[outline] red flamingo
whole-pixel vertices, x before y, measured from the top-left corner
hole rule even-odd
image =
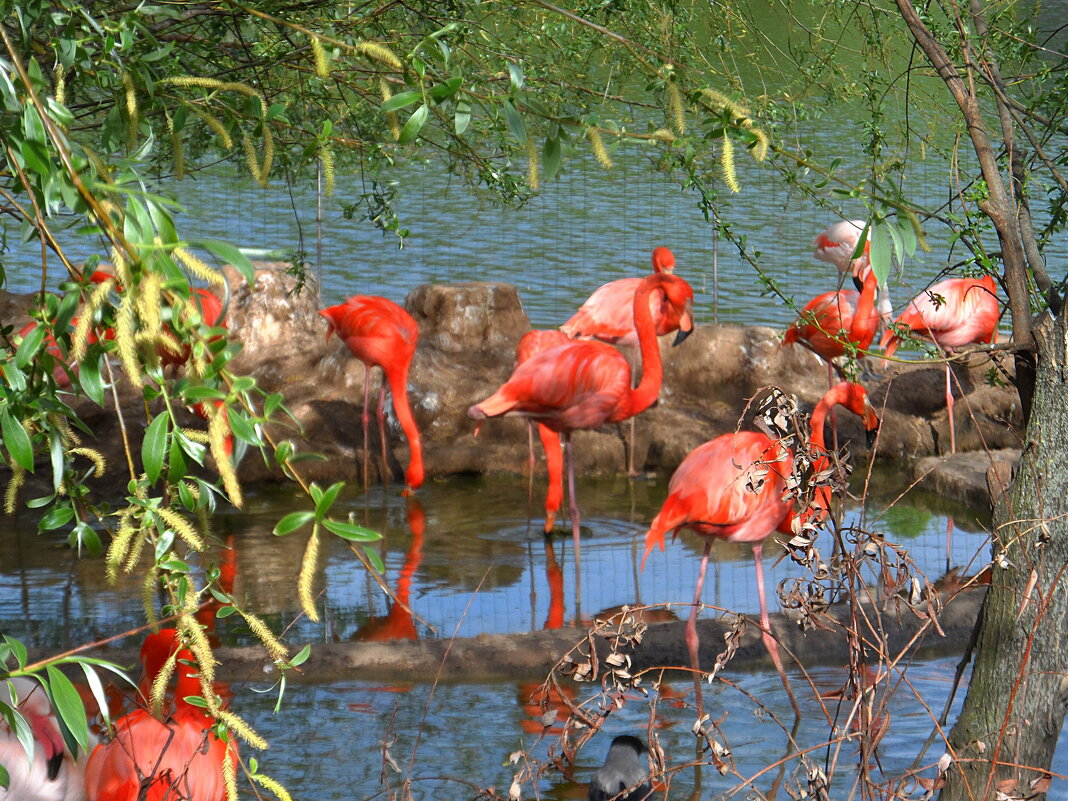
[[[348,298],[346,302],[319,311],[328,321],[327,341],[335,331],[352,353],[365,367],[365,388],[362,415],[364,442],[364,482],[368,483],[369,439],[370,371],[373,366],[381,367],[391,391],[395,413],[409,443],[410,457],[406,475],[406,493],[418,489],[424,481],[424,473],[420,435],[408,401],[407,380],[418,337],[418,328],[413,318],[399,306],[388,299],[376,296],[358,295]],[[380,389],[377,413],[384,466],[386,462],[386,444],[384,408],[386,387],[384,382]]]
[[[650,296],[655,292],[661,294],[679,320],[677,344],[692,332],[692,289],[685,280],[670,274],[654,274],[644,278],[632,301],[643,369],[641,379],[636,388],[631,388],[631,369],[626,359],[613,347],[599,341],[572,341],[541,352],[519,365],[505,384],[489,397],[468,409],[469,417],[478,420],[505,415],[524,416],[562,435],[568,454],[568,485],[576,567],[576,611],[581,618],[580,522],[574,487],[574,458],[571,446],[571,432],[582,429],[595,429],[606,423],[621,422],[647,409],[658,397],[662,380],[662,367],[655,325],[650,308]]]
[[[900,332],[906,329],[913,335],[930,340],[948,355],[956,348],[971,344],[996,342],[1000,305],[997,296],[997,286],[993,277],[988,275],[981,278],[961,278],[944,280],[923,291],[913,299],[895,321],[893,327],[885,332],[880,343],[885,349],[885,357],[891,358],[901,341]],[[955,453],[955,433],[950,362],[946,360],[946,405],[949,422],[951,453]]]
[[[86,766],[86,787],[89,801],[223,801],[226,795],[223,777],[223,763],[228,750],[236,766],[238,745],[218,738],[212,730],[213,718],[184,699],[201,693],[201,684],[193,665],[193,655],[186,649],[177,649],[177,682],[172,716],[162,722],[144,709],[138,709],[116,721],[114,739],[96,746]],[[148,687],[162,666],[179,645],[175,629],[162,629],[159,633],[148,635],[142,648],[142,661],[145,671],[142,688]]]
[[[426,522],[424,509],[416,497],[410,497],[406,512],[407,525],[412,537],[411,543],[405,555],[405,559],[398,576],[395,592],[385,616],[370,618],[354,635],[354,640],[380,642],[402,640],[419,640],[418,633],[410,606],[411,587],[414,576],[422,561],[422,549]]]
[[[6,719],[0,716],[0,764],[7,770],[8,778],[6,789],[0,785],[0,801],[85,801],[84,781],[85,759],[78,760],[68,751],[48,697],[43,688],[38,682],[22,676],[0,681],[0,701],[19,712],[28,724],[34,743],[33,758],[29,758],[18,737],[10,728]]]
[[[676,470],[669,484],[668,496],[647,533],[643,564],[654,547],[664,548],[664,534],[687,528],[704,537],[705,543],[692,609],[685,636],[699,693],[698,636],[696,626],[703,586],[713,539],[752,543],[760,608],[762,637],[770,656],[788,688],[777,645],[771,634],[765,593],[762,560],[762,544],[792,513],[792,502],[786,498],[786,480],[791,471],[793,455],[785,445],[763,433],[743,431],[719,436],[691,451]],[[810,447],[817,453],[825,452],[824,424],[828,411],[838,404],[861,416],[869,433],[878,427],[878,419],[862,386],[842,381],[823,395],[812,414]],[[825,505],[830,501],[826,494],[816,493],[815,503]]]
[[[545,502],[545,518],[544,531],[547,535],[552,531],[563,496],[562,486],[563,456],[560,435],[543,424],[528,420],[529,466],[532,480],[535,461],[533,435],[535,425],[546,456],[546,465],[548,477],[548,486]],[[517,345],[515,363],[517,367],[537,353],[567,342],[569,338],[560,330],[541,330],[535,329],[524,334]]]
[[[633,357],[638,347],[638,338],[635,327],[633,298],[641,282],[642,277],[629,277],[607,283],[598,288],[560,329],[570,338],[589,338],[630,348]],[[650,308],[656,327],[657,337],[678,331],[679,315],[661,297],[651,296]],[[654,274],[672,274],[676,262],[672,251],[666,247],[661,246],[654,249],[652,256],[652,266]],[[633,460],[634,440],[634,422],[632,418],[628,452],[628,474],[636,475]]]

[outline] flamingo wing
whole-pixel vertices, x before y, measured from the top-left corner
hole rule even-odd
[[[331,322],[338,335],[345,343],[354,356],[366,364],[381,367],[405,360],[409,362],[416,346],[418,335],[417,325],[408,313],[388,299],[376,296],[352,296],[345,303],[327,309],[322,312]]]
[[[852,325],[855,309],[859,301],[859,293],[854,290],[841,290],[824,293],[812,299],[804,308],[798,319],[787,331],[784,337],[786,343],[797,342],[806,346],[823,358],[828,361],[843,355],[846,349],[838,337],[847,336]]]
[[[1000,305],[996,295],[996,284],[991,276],[980,279],[951,279],[940,282],[917,295],[895,322],[895,326],[906,325],[914,335],[925,337],[945,348],[952,348],[974,343],[995,341],[997,325],[1000,314]],[[892,355],[900,339],[891,330],[884,334],[883,343],[887,348],[887,355]]]

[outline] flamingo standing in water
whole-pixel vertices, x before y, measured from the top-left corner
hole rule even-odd
[[[685,339],[693,329],[692,308],[693,291],[686,281],[671,274],[655,274],[643,278],[633,300],[633,309],[643,367],[641,379],[636,388],[631,388],[631,369],[626,359],[614,348],[599,341],[572,341],[538,353],[518,366],[506,383],[488,398],[468,409],[468,416],[476,420],[507,415],[524,416],[560,434],[567,446],[570,507],[575,552],[577,613],[581,616],[580,518],[575,496],[573,451],[571,445],[571,433],[576,430],[597,428],[606,423],[621,422],[647,409],[658,397],[662,380],[662,366],[650,301],[654,292],[659,293],[679,321],[676,344]]]
[[[752,543],[760,608],[762,639],[784,683],[789,688],[776,643],[772,638],[765,594],[762,560],[763,541],[792,515],[792,502],[784,497],[793,459],[792,453],[785,445],[763,433],[743,431],[719,436],[691,451],[676,470],[669,484],[668,497],[648,530],[642,565],[654,547],[664,548],[664,534],[687,528],[704,537],[705,543],[692,609],[685,635],[699,697],[700,693],[697,623],[703,586],[713,539]],[[817,453],[825,452],[824,422],[831,408],[840,404],[862,418],[867,431],[876,431],[879,421],[862,386],[842,381],[823,395],[812,414],[810,447]],[[813,505],[826,506],[830,500],[826,493],[816,492]]]
[[[906,327],[911,334],[930,340],[948,355],[956,348],[971,344],[996,342],[1000,305],[997,296],[997,286],[993,277],[987,274],[981,278],[963,278],[943,280],[917,295],[895,321],[893,327],[885,332],[881,342],[887,358],[892,357],[901,341],[900,330]],[[955,433],[950,362],[946,360],[946,405],[949,422],[951,453],[955,453]]]
[[[78,760],[67,750],[60,728],[44,688],[36,681],[22,676],[0,681],[0,701],[19,712],[29,725],[34,742],[34,752],[31,760],[16,734],[10,729],[6,720],[0,716],[0,764],[7,770],[8,780],[6,789],[0,785],[0,801],[84,801],[86,797],[84,785],[85,757]]]
[[[418,337],[418,328],[414,319],[398,305],[383,297],[363,295],[349,297],[346,302],[319,311],[328,321],[327,341],[335,331],[352,353],[366,367],[364,401],[362,415],[364,442],[364,482],[368,484],[369,441],[370,369],[376,366],[381,367],[391,391],[395,413],[409,443],[410,455],[406,476],[406,493],[416,490],[423,484],[424,474],[420,434],[409,405],[407,390],[407,380]],[[383,465],[387,464],[384,412],[386,386],[384,382],[380,388],[377,416],[381,441]]]
[[[116,721],[114,739],[96,746],[86,766],[86,787],[89,801],[223,801],[226,795],[223,776],[223,763],[228,751],[237,765],[237,744],[219,739],[212,731],[214,718],[185,700],[186,696],[200,695],[201,686],[194,667],[192,653],[179,646],[175,629],[161,629],[159,633],[147,635],[141,654],[145,675],[141,685],[143,691],[149,687],[162,666],[177,649],[177,678],[173,713],[165,722],[155,718],[146,709],[138,709]]]
[[[560,329],[570,338],[589,338],[630,348],[633,355],[637,352],[638,344],[635,322],[633,298],[642,280],[640,277],[629,277],[607,283],[598,288]],[[650,302],[650,308],[656,327],[657,337],[678,331],[679,315],[659,297],[653,296]],[[661,246],[654,249],[652,255],[653,274],[672,274],[675,266],[675,256],[669,248]],[[634,421],[632,417],[631,421],[627,468],[630,475],[636,475],[634,467]],[[632,367],[637,362],[632,358]]]

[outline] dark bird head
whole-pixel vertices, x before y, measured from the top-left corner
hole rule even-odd
[[[623,799],[627,801],[644,801],[652,796],[646,745],[639,738],[628,735],[614,737],[604,764],[597,772],[590,783],[588,797],[589,801],[607,801],[614,798]]]

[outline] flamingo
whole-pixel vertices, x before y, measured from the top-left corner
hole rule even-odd
[[[85,801],[84,775],[86,762],[84,756],[79,760],[67,750],[59,725],[43,687],[36,681],[22,676],[0,681],[0,701],[19,712],[28,724],[34,740],[32,760],[4,717],[0,717],[0,764],[6,769],[8,776],[7,788],[0,786],[0,801]]]
[[[880,343],[885,349],[885,358],[891,358],[901,341],[902,330],[907,329],[911,334],[930,340],[948,355],[956,348],[971,344],[996,342],[1000,305],[997,296],[997,286],[993,277],[987,274],[981,278],[961,278],[944,280],[923,291],[913,299],[895,321],[893,327],[885,332]],[[946,360],[946,403],[950,432],[950,451],[955,454],[955,433],[950,362]]]
[[[358,629],[354,636],[356,641],[379,642],[419,639],[410,604],[411,587],[414,576],[422,561],[422,551],[426,520],[424,510],[417,498],[411,497],[407,499],[406,520],[412,539],[398,576],[395,592],[385,616],[372,617]]]
[[[856,259],[852,258],[866,223],[861,220],[843,220],[829,226],[815,238],[812,245],[815,258],[833,264],[841,274],[849,273],[853,278],[858,290],[862,290],[861,281],[865,280],[871,271],[870,258],[870,239],[866,239],[862,252]],[[879,316],[888,325],[893,311],[888,290],[884,283],[878,295]]]
[[[633,356],[638,346],[633,309],[633,298],[642,280],[640,277],[629,277],[607,283],[598,288],[560,329],[570,338],[590,338],[630,348]],[[679,316],[659,298],[654,296],[650,302],[651,310],[656,326],[657,337],[678,331]],[[667,247],[659,246],[652,252],[652,266],[654,274],[673,274],[675,263],[674,254]],[[628,453],[628,474],[635,475],[633,460],[634,442],[634,422],[632,417]]]
[[[545,516],[544,533],[549,536],[555,523],[556,514],[562,502],[562,475],[563,459],[560,435],[543,424],[528,420],[529,465],[532,479],[535,460],[534,453],[533,434],[535,425],[546,456],[546,465],[548,476],[548,486],[545,503]],[[535,354],[569,341],[568,335],[559,330],[541,330],[535,329],[524,334],[517,345],[515,363],[517,367]]]
[[[410,455],[406,476],[406,495],[417,489],[423,484],[424,474],[420,434],[409,405],[407,390],[407,380],[418,337],[418,327],[413,318],[399,306],[386,298],[367,295],[350,296],[345,303],[322,309],[319,313],[328,320],[327,341],[335,331],[352,353],[365,367],[365,388],[362,415],[364,442],[364,482],[368,482],[370,373],[371,367],[381,367],[391,391],[395,413],[409,443]],[[386,443],[384,409],[386,387],[383,382],[380,390],[377,414],[381,442],[383,463],[386,464]]]
[[[693,329],[692,306],[693,291],[685,280],[670,274],[653,274],[643,279],[632,301],[643,369],[641,379],[636,388],[631,387],[631,369],[626,359],[614,348],[599,341],[572,341],[541,352],[519,365],[505,384],[489,397],[468,409],[468,416],[476,420],[507,415],[524,416],[560,434],[567,447],[570,506],[575,553],[577,612],[581,608],[580,522],[574,487],[574,459],[570,434],[576,430],[597,428],[606,423],[621,422],[647,409],[658,397],[662,380],[662,366],[650,301],[653,292],[659,293],[679,321],[675,344],[680,344]]]
[[[784,497],[793,459],[792,453],[783,443],[763,433],[742,431],[717,437],[691,451],[676,470],[669,484],[668,496],[647,532],[642,567],[655,545],[663,550],[665,532],[687,528],[704,537],[705,542],[692,609],[685,636],[700,698],[697,622],[703,586],[713,539],[752,543],[760,608],[762,639],[784,683],[789,688],[775,641],[772,637],[766,602],[762,561],[762,546],[765,539],[788,519],[792,512],[792,502]],[[840,404],[862,418],[867,431],[874,432],[879,422],[862,385],[841,381],[822,397],[812,413],[810,447],[816,454],[825,453],[824,422],[831,408]],[[830,500],[827,493],[816,492],[814,505],[827,507]]]
[[[621,735],[614,738],[611,744],[603,766],[597,771],[589,785],[588,794],[588,801],[609,801],[609,799],[624,799],[628,801],[644,801],[653,795],[646,745],[639,738],[629,735]]]
[[[89,801],[223,801],[226,795],[223,776],[223,764],[228,752],[236,764],[237,744],[219,739],[212,730],[213,718],[185,700],[186,696],[200,695],[200,681],[192,666],[193,656],[187,649],[179,648],[175,629],[161,629],[159,633],[147,635],[141,654],[145,672],[142,689],[149,687],[162,666],[177,647],[177,678],[173,714],[165,721],[158,720],[145,709],[137,709],[116,722],[114,739],[97,746],[89,758],[85,778]]]

